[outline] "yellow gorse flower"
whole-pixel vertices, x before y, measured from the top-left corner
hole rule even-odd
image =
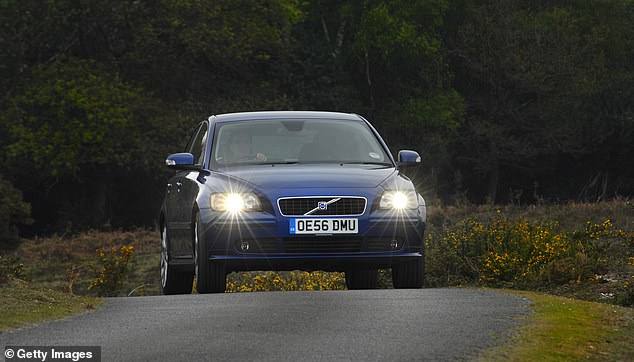
[[[251,273],[241,273],[229,276],[226,291],[229,292],[246,292],[269,291],[313,290],[341,290],[345,289],[345,278],[343,273],[315,271],[311,273],[307,272],[291,272],[283,274],[275,272]]]
[[[100,268],[99,276],[89,285],[89,290],[96,289],[100,296],[115,296],[120,288],[121,284],[127,273],[127,267],[134,251],[134,247],[130,245],[126,245],[118,248],[111,248],[109,255],[102,250],[97,250],[97,257]]]

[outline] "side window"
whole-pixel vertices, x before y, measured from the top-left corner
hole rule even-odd
[[[192,133],[191,133],[187,143],[185,147],[182,152],[190,152],[191,149],[196,136],[202,125],[200,124],[194,128]]]
[[[199,165],[203,163],[204,159],[204,154],[207,141],[208,133],[208,128],[207,123],[203,123],[199,130],[197,134],[193,139],[189,147],[187,152],[193,154],[195,164]]]

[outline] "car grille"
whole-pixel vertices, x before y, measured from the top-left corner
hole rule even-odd
[[[283,198],[279,199],[278,203],[281,214],[285,216],[339,216],[362,215],[366,207],[367,200],[362,197],[349,197],[325,196],[323,197],[311,197]],[[327,204],[325,209],[317,209],[320,202]]]

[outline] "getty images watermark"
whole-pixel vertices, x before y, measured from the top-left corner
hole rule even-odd
[[[94,362],[101,362],[101,346],[5,346],[4,356],[6,361],[35,361],[48,362],[46,361],[63,362],[71,361],[74,362],[83,362],[87,361]]]

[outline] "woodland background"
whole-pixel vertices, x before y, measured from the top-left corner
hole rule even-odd
[[[97,228],[125,228],[155,224],[169,171],[163,165],[167,154],[181,151],[193,126],[213,113],[258,110],[327,110],[358,113],[372,121],[394,152],[404,148],[418,150],[424,160],[416,181],[430,205],[456,205],[489,203],[536,204],[566,201],[594,202],[634,194],[634,0],[472,0],[318,1],[162,0],[152,1],[0,0],[0,248],[15,248],[19,233],[28,236]]]

